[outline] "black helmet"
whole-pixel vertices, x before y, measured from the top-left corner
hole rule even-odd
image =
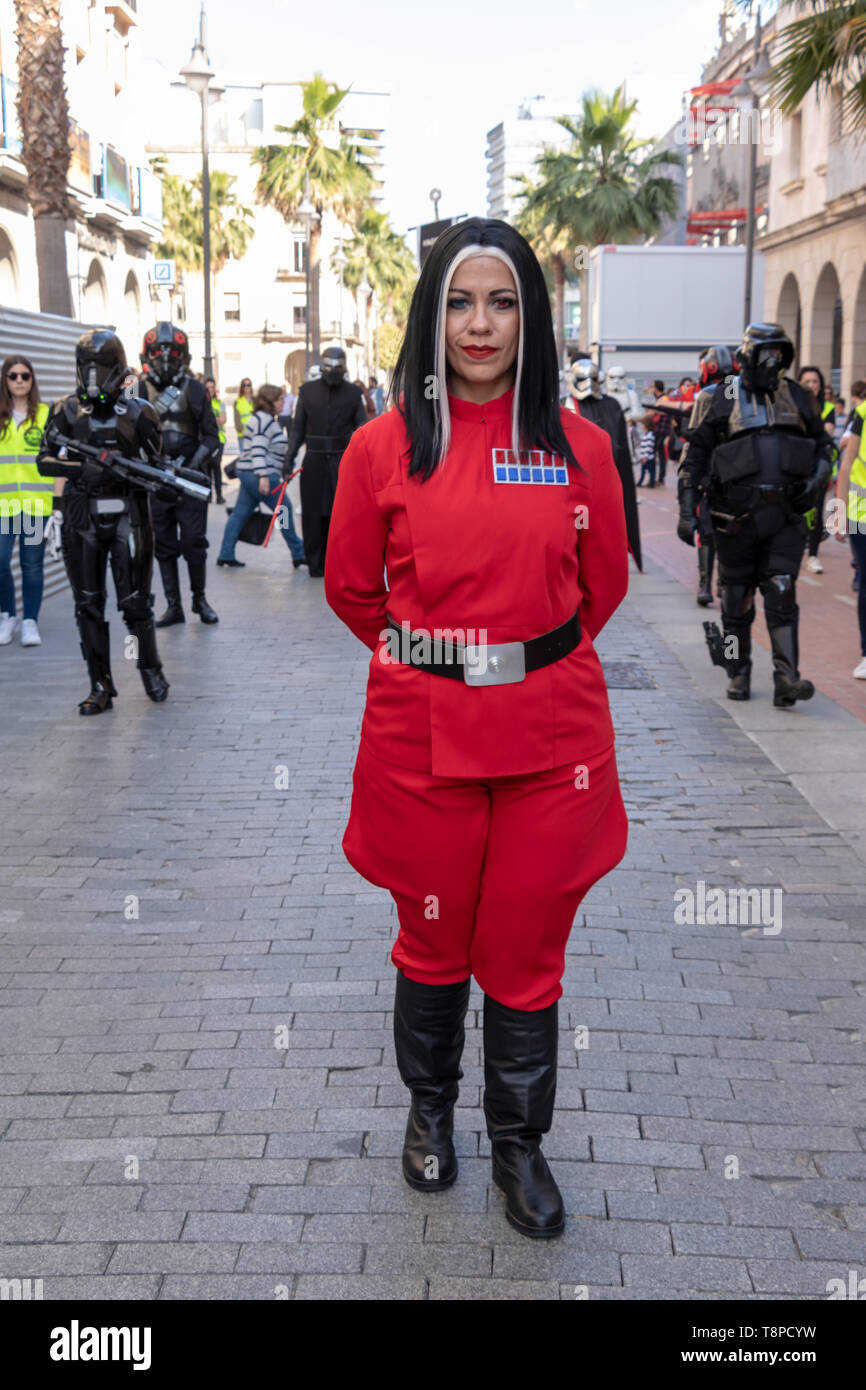
[[[188,337],[184,331],[169,322],[160,321],[144,335],[141,360],[157,385],[163,387],[173,384],[185,371],[191,360]]]
[[[780,372],[791,365],[794,355],[793,344],[783,328],[779,324],[751,323],[746,327],[740,346],[735,355],[735,360],[740,368],[744,386],[749,390],[772,392],[777,389]]]
[[[126,355],[121,340],[109,329],[95,329],[87,332],[78,339],[76,346],[76,370],[78,385],[77,394],[81,403],[92,408],[101,403],[110,405],[117,399],[121,392],[128,370]]]
[[[343,349],[339,347],[328,347],[321,355],[321,378],[330,386],[337,386],[343,381],[346,370],[346,355]]]
[[[715,384],[736,371],[733,356],[727,346],[710,346],[700,356],[700,384],[702,388],[711,384]]]

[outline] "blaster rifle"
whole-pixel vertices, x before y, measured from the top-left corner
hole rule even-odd
[[[715,622],[704,621],[703,625],[706,641],[713,664],[727,670],[728,662],[725,654],[724,639],[721,631]]]
[[[210,486],[203,474],[191,469],[177,468],[166,459],[160,459],[158,463],[148,463],[138,459],[128,457],[113,449],[92,445],[57,433],[50,438],[50,447],[62,448],[100,466],[109,472],[154,493],[163,488],[202,500],[210,500]]]

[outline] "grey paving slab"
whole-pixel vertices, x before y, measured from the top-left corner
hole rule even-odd
[[[538,1246],[508,1227],[491,1174],[482,1108],[481,995],[473,986],[457,1126],[461,1179],[448,1193],[419,1195],[401,1181],[399,1155],[407,1105],[392,1045],[394,904],[348,869],[341,853],[368,656],[324,607],[322,587],[271,550],[250,552],[244,575],[213,572],[208,591],[222,619],[212,630],[193,622],[159,635],[172,693],[162,707],[147,703],[130,663],[118,662],[119,700],[96,730],[75,716],[84,680],[67,594],[45,603],[39,653],[4,648],[0,679],[4,710],[4,791],[16,810],[0,824],[0,1220],[4,1276],[43,1277],[55,1298],[479,1300],[817,1298],[861,1258],[866,1227],[866,1082],[860,1041],[866,1005],[866,868],[854,848],[866,803],[849,778],[843,802],[824,774],[810,780],[806,733],[818,729],[823,760],[855,739],[852,766],[865,767],[866,729],[820,696],[783,729],[769,706],[728,707],[706,660],[692,596],[651,566],[597,644],[604,662],[641,664],[656,684],[650,689],[610,689],[630,838],[627,858],[581,905],[566,955],[557,1118],[545,1144],[569,1213],[564,1238]],[[758,923],[677,923],[675,894],[702,881],[723,889],[781,887],[783,931],[769,937]],[[52,728],[52,775],[36,776],[46,726]],[[275,763],[290,766],[290,787],[274,788]],[[573,1029],[588,1027],[588,1048],[575,1052]]]

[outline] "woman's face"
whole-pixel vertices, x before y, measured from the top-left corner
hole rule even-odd
[[[455,271],[448,295],[445,325],[446,355],[451,374],[474,394],[479,391],[488,399],[505,391],[511,385],[519,338],[519,305],[517,289],[512,273],[502,261],[493,256],[479,255],[465,260]]]
[[[812,392],[819,401],[823,401],[823,395],[820,380],[815,372],[807,371],[800,375],[800,384],[806,389]]]
[[[241,385],[241,391],[243,395],[249,398],[252,394],[252,386],[250,381],[244,381]]]
[[[10,394],[14,401],[25,402],[32,388],[32,375],[29,368],[24,363],[18,362],[11,365],[7,373],[6,382]]]
[[[279,416],[282,412],[284,404],[285,396],[281,393],[274,401],[273,409],[274,417]]]

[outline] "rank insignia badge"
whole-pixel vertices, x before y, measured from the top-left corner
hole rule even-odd
[[[517,455],[513,449],[492,448],[492,457],[494,482],[499,483],[568,485],[567,467],[563,458],[540,450],[522,451]]]

